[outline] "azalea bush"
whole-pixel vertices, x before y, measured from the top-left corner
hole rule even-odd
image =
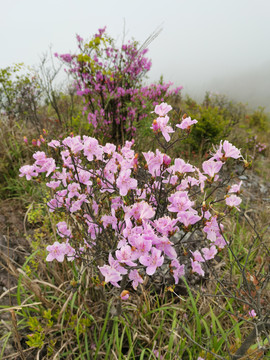
[[[179,94],[182,87],[179,87],[173,90],[168,90],[173,83],[160,83],[147,86],[143,86],[143,80],[151,67],[151,61],[145,56],[148,50],[143,47],[139,48],[138,42],[134,41],[130,41],[118,48],[113,40],[108,36],[103,28],[88,41],[84,41],[80,36],[77,36],[79,54],[55,54],[67,67],[67,71],[74,77],[77,94],[83,97],[85,103],[84,110],[96,134],[100,137],[104,137],[117,144],[123,145],[126,140],[130,140],[134,135],[136,131],[136,124],[146,117],[152,107],[162,101],[171,94]]]
[[[228,187],[231,177],[225,178],[223,172],[229,159],[237,159],[247,165],[238,149],[226,140],[222,142],[202,165],[201,170],[179,158],[172,159],[166,153],[176,142],[187,136],[192,126],[198,122],[185,115],[175,129],[170,126],[168,113],[172,108],[165,103],[155,106],[156,119],[153,121],[152,128],[163,151],[137,153],[131,148],[135,145],[133,141],[127,141],[123,147],[108,143],[103,146],[94,138],[86,136],[70,136],[61,141],[56,139],[48,143],[52,156],[48,156],[42,151],[37,151],[33,156],[35,164],[22,166],[20,176],[25,176],[27,180],[43,177],[53,194],[47,205],[51,212],[60,212],[64,218],[57,225],[58,240],[47,247],[47,261],[71,261],[93,269],[94,274],[100,278],[100,282],[107,283],[120,290],[122,299],[128,299],[130,286],[136,290],[148,275],[153,277],[154,283],[157,275],[167,284],[178,284],[181,278],[190,272],[203,277],[208,264],[227,244],[223,232],[222,220],[234,209],[238,210],[242,200],[239,196],[241,183],[236,183]],[[52,154],[57,154],[57,162]]]

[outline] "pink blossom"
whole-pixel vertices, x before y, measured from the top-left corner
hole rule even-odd
[[[164,258],[165,257],[161,256],[161,251],[153,247],[151,250],[151,255],[145,255],[141,257],[140,258],[139,260],[141,264],[147,267],[146,269],[146,273],[149,275],[153,275],[158,267],[159,267],[163,264]]]
[[[234,207],[240,211],[241,210],[237,207],[242,201],[243,200],[239,197],[235,195],[232,195],[230,196],[225,199],[226,204],[230,207]]]
[[[139,283],[143,283],[143,280],[141,276],[138,271],[139,270],[133,269],[135,270],[131,270],[129,274],[129,279],[132,280],[132,285],[135,290],[136,290]]]
[[[221,161],[217,161],[209,160],[208,161],[204,161],[202,164],[202,167],[205,173],[211,177],[209,178],[213,178],[220,170],[223,164]]]
[[[204,270],[202,269],[201,264],[197,261],[193,261],[193,259],[189,259],[191,260],[192,270],[192,272],[198,273],[199,275],[204,276],[205,274]]]
[[[209,250],[209,248],[203,248],[202,251],[204,255],[205,260],[209,260],[214,258],[217,253],[217,250],[215,245],[212,245]]]
[[[187,118],[182,118],[182,120],[181,124],[176,124],[176,127],[183,129],[182,130],[186,129],[190,129],[190,128],[192,125],[197,123],[198,121],[196,119],[192,120],[191,119],[190,117],[185,117]]]
[[[29,165],[25,165],[20,168],[20,172],[21,172],[19,176],[21,177],[25,175],[27,180],[31,180],[33,176],[34,177],[38,176],[36,168],[33,164],[33,166]]]
[[[125,264],[129,266],[136,266],[137,264],[132,261],[134,258],[135,257],[133,252],[132,251],[130,246],[128,245],[121,247],[120,249],[115,252],[116,257],[119,262]]]
[[[175,250],[172,245],[174,244],[165,236],[163,237],[157,237],[153,240],[152,244],[153,243],[157,249],[162,251],[171,259],[175,259],[177,256],[177,254]]]
[[[83,143],[82,145],[81,137],[80,136],[72,137],[70,136],[66,138],[62,141],[62,144],[69,148],[72,153],[75,154],[79,153],[83,148]]]
[[[105,265],[101,267],[99,265],[98,267],[100,271],[105,278],[105,283],[106,283],[110,282],[113,286],[120,287],[120,286],[118,283],[122,278],[121,274],[115,269],[112,267],[108,265]]]
[[[189,200],[187,191],[177,191],[169,197],[168,196],[168,200],[172,204],[168,205],[168,210],[171,212],[177,212],[177,213],[190,209],[193,205],[194,203]]]
[[[189,164],[185,163],[184,159],[176,158],[174,162],[174,166],[172,166],[174,173],[178,173],[182,174],[190,172],[194,172],[195,170],[193,166]]]
[[[197,250],[193,252],[191,251],[190,251],[192,254],[195,262],[205,262],[205,261],[201,254],[199,250]]]
[[[174,233],[180,229],[176,226],[177,220],[172,218],[168,216],[164,216],[154,221],[154,223],[156,230],[160,232],[162,235],[167,236],[168,236],[170,232],[171,234]]]
[[[160,174],[160,168],[163,163],[163,154],[157,149],[155,155],[153,152],[149,151],[147,153],[143,153],[144,156],[147,163],[148,169],[151,175],[154,176],[159,176]]]
[[[111,253],[109,255],[109,265],[116,270],[121,274],[123,275],[127,274],[128,271],[124,267],[120,265],[119,261],[114,259]]]
[[[225,151],[224,157],[227,158],[231,157],[232,158],[237,159],[241,157],[241,153],[239,149],[238,149],[233,145],[226,140],[223,143],[223,147],[224,153]]]
[[[162,134],[167,142],[170,141],[170,137],[169,133],[174,133],[174,131],[171,126],[167,125],[169,121],[169,117],[167,116],[163,117],[160,117],[154,120],[151,128],[155,131],[161,131]]]
[[[235,193],[239,194],[240,193],[240,189],[242,184],[242,181],[240,181],[239,184],[235,184],[230,187],[229,192],[230,193]]]
[[[252,309],[252,310],[248,312],[249,316],[255,318],[257,315],[254,309]]]
[[[58,147],[60,147],[60,142],[57,140],[52,140],[52,141],[48,143],[48,147],[49,146],[55,149]]]
[[[77,197],[81,194],[77,191],[80,190],[80,185],[77,183],[74,182],[68,185],[68,196],[69,198],[73,198],[75,196]]]
[[[92,185],[92,181],[90,179],[91,175],[89,171],[84,170],[80,169],[78,172],[79,176],[79,182],[85,185],[90,186]]]
[[[72,230],[68,229],[67,223],[64,221],[57,223],[57,231],[60,236],[60,237],[64,238],[62,237],[70,237],[71,235],[71,231]]]
[[[98,140],[94,138],[86,136],[83,136],[83,145],[84,155],[87,157],[88,161],[92,161],[94,159],[94,155],[97,159],[102,160],[103,149],[102,148],[100,144],[99,146]]]
[[[120,191],[119,192],[121,196],[126,196],[129,190],[138,188],[137,187],[137,180],[130,177],[131,173],[131,169],[127,170],[121,171],[119,176],[116,182],[116,184]]]
[[[40,151],[38,151],[33,154],[33,158],[37,161],[35,161],[35,165],[39,166],[43,166],[46,162],[47,161],[47,157],[45,153]]]
[[[161,117],[165,116],[171,109],[172,111],[172,106],[167,104],[167,103],[162,102],[160,105],[156,105],[155,108],[154,112]]]
[[[61,244],[57,241],[52,245],[50,245],[46,248],[49,253],[46,258],[46,261],[51,261],[55,259],[59,262],[63,262],[65,254],[66,254],[66,245],[65,243],[61,243]]]
[[[185,271],[185,266],[180,264],[177,259],[173,259],[170,266],[173,274],[173,276],[175,280],[175,284],[178,284],[179,280],[183,275],[184,277]]]
[[[192,209],[188,211],[182,211],[178,212],[177,216],[177,220],[184,224],[185,227],[187,227],[196,223],[201,220],[201,216],[198,215],[197,211],[196,211]]]
[[[125,209],[125,220],[130,218],[132,217],[136,220],[141,220],[148,219],[152,218],[155,214],[155,212],[151,206],[146,202],[144,201],[140,201],[142,202],[137,202],[132,206]]]
[[[56,188],[60,186],[61,182],[60,180],[56,181],[52,181],[48,183],[46,183],[46,187],[47,185],[48,187],[54,189],[52,190],[56,190]]]
[[[134,235],[130,235],[129,238],[129,242],[132,246],[133,255],[133,259],[136,259],[148,254],[152,247],[152,242],[151,240],[147,240],[142,236]]]

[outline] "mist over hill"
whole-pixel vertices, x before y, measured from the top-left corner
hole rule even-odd
[[[211,89],[217,91],[221,93],[225,93],[232,99],[246,103],[251,107],[263,106],[267,112],[270,112],[270,60],[260,66],[256,68],[250,69],[250,71],[246,71],[227,78],[223,78],[221,77],[214,80],[211,85]]]
[[[245,104],[252,109],[260,106],[264,107],[266,112],[270,113],[270,60],[260,65],[249,70],[234,72],[224,72],[223,74],[220,68],[218,74],[213,71],[211,76],[209,68],[204,74],[202,71],[191,77],[187,74],[179,74],[173,83],[176,85],[184,85],[183,96],[188,95],[198,101],[202,101],[206,91],[227,95],[229,99]]]

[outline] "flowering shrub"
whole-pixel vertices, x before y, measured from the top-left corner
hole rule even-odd
[[[91,266],[103,275],[105,282],[121,288],[121,299],[127,299],[129,295],[124,289],[129,281],[135,290],[146,275],[151,276],[161,274],[168,280],[169,276],[177,284],[189,267],[193,273],[204,276],[206,263],[214,258],[217,253],[226,245],[221,220],[234,208],[238,209],[242,199],[237,196],[240,192],[241,183],[227,187],[229,180],[222,179],[222,171],[230,158],[243,160],[240,151],[226,140],[221,142],[209,159],[202,163],[202,170],[179,158],[173,159],[158,149],[138,154],[132,148],[134,141],[127,141],[123,147],[108,143],[104,146],[100,145],[97,139],[86,136],[70,136],[62,140],[53,140],[47,145],[57,154],[58,164],[53,157],[49,157],[42,151],[37,151],[33,156],[35,164],[22,166],[20,176],[25,176],[27,180],[43,175],[54,195],[48,203],[50,211],[64,210],[67,218],[57,224],[58,241],[48,247],[47,261],[84,261],[86,265]],[[186,117],[177,125],[175,130],[170,126],[168,113],[172,108],[163,102],[155,107],[157,118],[153,121],[152,128],[164,149],[168,148],[171,134],[180,131],[187,133],[196,121]],[[186,266],[178,260],[184,254],[190,257],[190,263]],[[195,236],[196,246],[188,243],[190,234]],[[226,189],[227,193],[219,194],[222,188]],[[180,238],[173,237],[176,233],[180,234]],[[219,189],[218,199],[214,193]],[[162,143],[161,136],[165,139]]]
[[[167,83],[153,84],[149,86],[142,86],[142,80],[151,67],[151,61],[145,57],[147,49],[138,49],[138,43],[134,41],[122,45],[121,48],[117,48],[112,39],[108,37],[104,28],[99,30],[90,41],[83,41],[82,37],[77,36],[78,46],[80,52],[78,55],[70,54],[55,55],[69,67],[69,71],[75,78],[76,82],[77,94],[83,97],[85,102],[84,110],[88,115],[88,120],[93,126],[95,133],[100,135],[105,136],[115,143],[120,144],[124,144],[125,139],[130,139],[134,136],[136,129],[136,123],[146,117],[149,111],[150,107],[157,104],[171,94],[178,94],[182,87],[179,87],[173,90],[168,90],[172,83]]]

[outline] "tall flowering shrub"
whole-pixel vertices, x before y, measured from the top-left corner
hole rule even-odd
[[[58,240],[47,247],[47,261],[84,261],[87,266],[92,266],[105,282],[124,289],[130,283],[135,290],[146,276],[154,276],[159,273],[168,281],[173,281],[177,284],[180,278],[188,271],[204,276],[206,263],[212,260],[226,245],[223,230],[222,220],[234,208],[238,209],[241,202],[239,195],[241,183],[228,187],[228,182],[223,178],[222,171],[229,159],[237,159],[243,161],[240,151],[226,140],[221,142],[209,159],[203,162],[201,168],[196,167],[179,158],[173,159],[158,149],[138,154],[132,148],[135,142],[127,140],[123,147],[108,143],[103,146],[94,138],[86,136],[76,136],[58,140],[54,140],[49,143],[52,153],[57,153],[58,162],[41,151],[37,151],[33,156],[35,161],[33,165],[24,165],[19,172],[28,180],[42,176],[53,193],[48,205],[51,212],[63,210],[67,217],[57,224]],[[152,128],[164,149],[168,149],[172,137],[183,133],[187,134],[197,121],[185,116],[174,130],[169,123],[169,113],[171,106],[163,103],[155,107],[156,118],[153,122]],[[189,234],[196,234],[196,247],[189,242]],[[179,259],[184,255],[191,258],[186,266]],[[127,298],[128,294],[125,290],[122,298]],[[177,232],[181,237],[173,237]],[[214,193],[219,190],[218,196]]]
[[[69,54],[55,55],[60,59],[68,66],[68,71],[75,77],[75,85],[77,89],[77,94],[83,97],[85,102],[84,110],[88,115],[88,121],[92,124],[96,134],[105,136],[115,143],[123,145],[126,139],[130,139],[134,136],[136,129],[136,123],[146,117],[149,111],[150,107],[157,104],[171,94],[178,94],[182,87],[179,87],[173,90],[168,90],[172,83],[153,84],[149,86],[143,86],[142,81],[151,67],[151,62],[145,55],[148,50],[138,48],[138,43],[135,41],[124,44],[118,49],[113,41],[105,32],[105,28],[99,30],[90,41],[84,41],[81,37],[77,36],[79,55]]]

